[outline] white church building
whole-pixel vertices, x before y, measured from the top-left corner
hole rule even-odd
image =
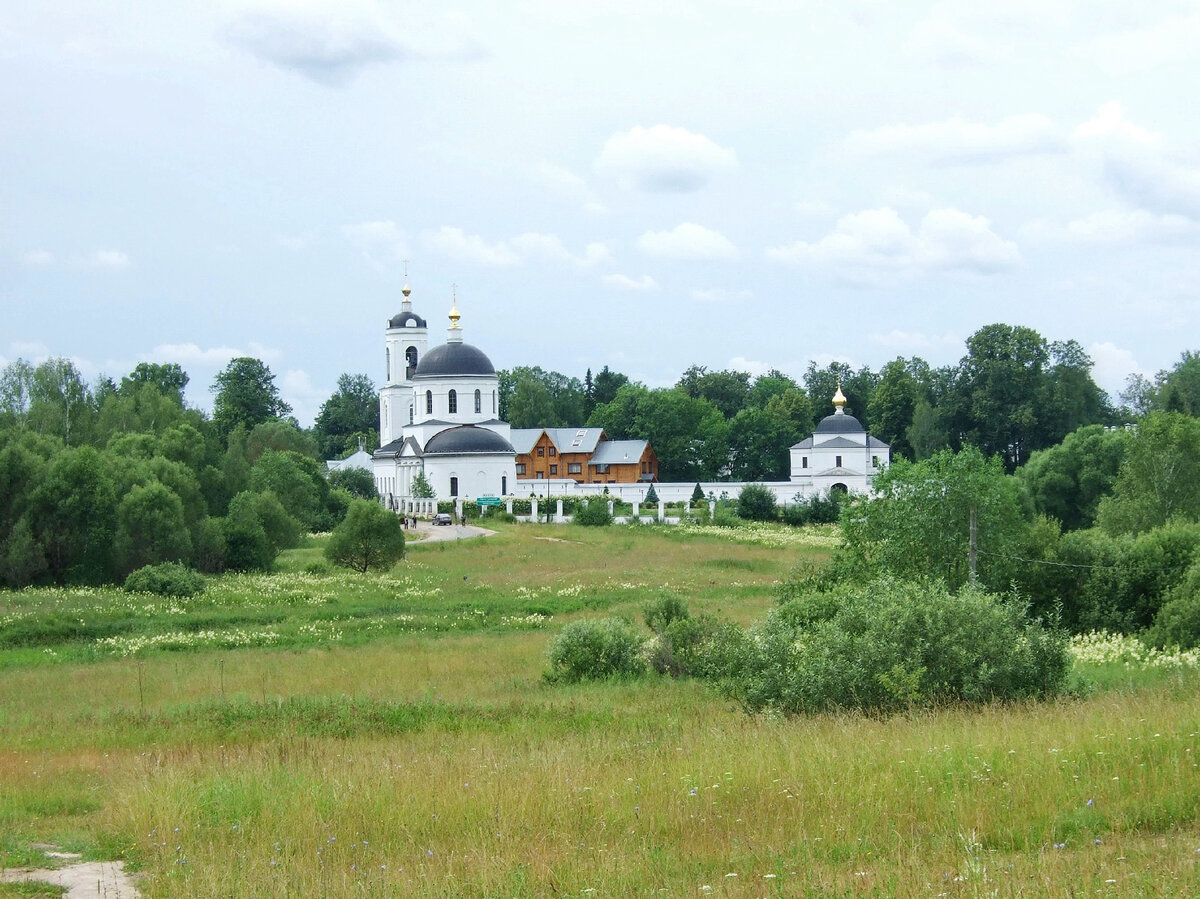
[[[871,493],[875,473],[891,464],[890,446],[877,438],[870,436],[857,418],[844,412],[844,407],[847,401],[839,385],[833,399],[836,412],[821,419],[812,436],[790,447],[790,483],[798,487],[804,496],[824,495],[833,490],[862,494]]]
[[[516,482],[515,457],[508,423],[498,419],[499,385],[494,365],[481,350],[464,342],[455,301],[452,305],[446,342],[430,349],[427,321],[412,311],[409,286],[405,285],[401,312],[389,320],[386,331],[386,381],[380,392],[380,447],[371,457],[376,488],[388,507],[403,512],[427,513],[433,510],[433,502],[414,498],[414,482],[421,473],[439,499],[471,500],[486,496],[505,496]]]

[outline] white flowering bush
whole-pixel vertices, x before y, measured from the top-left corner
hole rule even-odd
[[[762,523],[742,523],[735,527],[722,527],[686,522],[672,527],[672,533],[689,536],[707,536],[735,542],[774,548],[796,548],[801,547],[832,550],[839,545],[840,539],[834,526],[813,526],[798,528]]]
[[[1099,665],[1118,664],[1130,669],[1140,670],[1161,669],[1200,669],[1200,647],[1182,651],[1177,648],[1161,649],[1149,646],[1135,636],[1112,633],[1104,630],[1099,630],[1073,636],[1069,644],[1069,651],[1074,661],[1084,664]]]

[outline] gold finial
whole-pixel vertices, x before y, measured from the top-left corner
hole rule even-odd
[[[832,401],[838,412],[842,412],[847,401],[841,389],[840,379],[837,388],[837,389],[832,399]]]
[[[458,323],[461,316],[456,307],[456,285],[452,285],[452,308],[449,315],[449,318],[451,322],[451,329],[456,330],[460,328]]]
[[[405,281],[404,286],[402,289],[402,293],[407,301],[411,293],[411,289],[408,283],[408,261],[404,259],[404,269]]]

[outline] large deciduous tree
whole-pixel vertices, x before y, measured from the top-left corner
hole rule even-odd
[[[954,590],[968,581],[972,509],[976,518],[978,580],[994,589],[1005,590],[1014,564],[1011,557],[1024,533],[1020,498],[1015,481],[1007,476],[998,456],[986,457],[973,446],[958,452],[942,451],[921,462],[898,461],[875,476],[873,498],[859,500],[841,515],[842,532],[848,558],[859,565],[908,578],[939,577]]]
[[[360,439],[368,452],[377,448],[380,428],[380,412],[378,395],[373,381],[365,374],[343,374],[338,378],[336,391],[321,407],[313,425],[322,457],[328,459],[339,458],[355,450]]]
[[[960,361],[953,395],[951,421],[960,443],[978,446],[988,455],[999,454],[1010,471],[1023,462],[1031,451],[1040,447],[1039,416],[1050,353],[1046,340],[1033,329],[993,323],[980,329],[967,339],[967,353]]]
[[[248,357],[239,357],[232,360],[215,378],[211,390],[214,394],[213,421],[223,439],[239,425],[249,431],[262,422],[285,417],[291,413],[291,408],[280,396],[269,367],[259,359]]]
[[[1027,493],[1036,512],[1057,519],[1065,530],[1088,528],[1094,524],[1100,500],[1111,492],[1122,464],[1131,435],[1123,429],[1109,430],[1100,425],[1089,425],[1068,434],[1061,443],[1033,453],[1028,461],[1016,474]]]
[[[718,409],[726,419],[731,419],[746,406],[750,391],[750,375],[745,372],[730,370],[709,372],[705,366],[693,365],[685,371],[675,386],[692,398],[705,399]]]
[[[190,379],[178,363],[148,363],[144,362],[138,364],[129,375],[122,379],[120,388],[121,392],[136,393],[145,385],[152,385],[164,396],[172,398],[180,406],[184,406],[184,391]]]
[[[1177,412],[1153,412],[1140,422],[1135,436],[1129,441],[1125,457],[1111,495],[1100,500],[1098,522],[1110,534],[1136,534],[1167,523],[1173,519],[1200,520],[1200,420]]]

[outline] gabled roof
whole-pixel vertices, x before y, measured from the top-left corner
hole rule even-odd
[[[560,453],[590,453],[594,452],[604,433],[602,428],[571,428],[549,428],[545,429]]]
[[[815,448],[846,449],[863,449],[865,444],[840,436],[821,441],[815,444]]]
[[[530,454],[534,446],[540,438],[544,430],[541,428],[529,428],[517,429],[515,428],[510,430],[510,441],[514,449],[517,454]]]
[[[835,467],[821,471],[813,473],[812,477],[839,477],[862,478],[864,473],[850,470],[843,467]]]
[[[638,464],[649,443],[644,440],[618,440],[616,441],[604,441],[599,444],[595,453],[589,461],[589,466],[604,464]]]
[[[326,465],[328,470],[335,471],[357,468],[370,471],[371,467],[371,462],[372,456],[364,450],[360,449],[344,459],[336,460],[327,460]]]
[[[373,458],[393,458],[399,456],[403,452],[407,455],[422,455],[420,445],[410,436],[398,438],[379,448],[373,454]]]
[[[864,445],[842,437],[836,437],[817,443],[815,448],[852,448],[863,449]],[[867,435],[866,448],[876,450],[890,450],[890,445],[874,437]],[[796,450],[814,450],[814,437],[809,437],[790,447]]]

